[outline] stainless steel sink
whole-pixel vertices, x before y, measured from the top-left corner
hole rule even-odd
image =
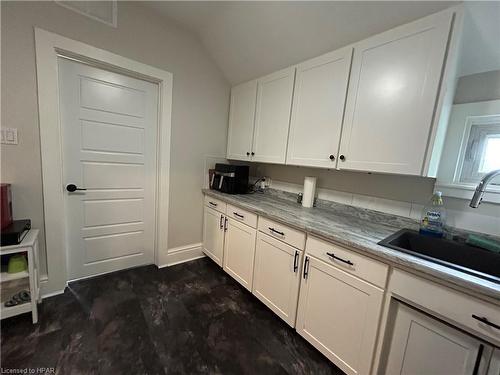
[[[435,238],[419,234],[416,230],[403,229],[386,238],[379,242],[380,245],[425,259],[429,261],[485,279],[496,283],[500,283],[500,254],[470,245],[462,241],[457,241],[440,238]]]

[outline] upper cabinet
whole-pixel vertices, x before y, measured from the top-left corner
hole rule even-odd
[[[307,61],[297,65],[290,130],[288,139],[287,164],[305,166],[335,168],[340,140],[342,124],[352,53],[352,48],[348,47]]]
[[[355,44],[340,151],[339,168],[344,169],[403,174],[420,175],[422,171],[438,96],[441,76],[445,59],[450,28],[453,14],[449,12],[442,12],[402,26]]]
[[[251,156],[254,128],[255,109],[257,90],[257,81],[253,80],[233,87],[231,91],[229,122],[228,136],[227,155],[227,159],[244,160],[250,160]]]
[[[290,114],[292,102],[295,68],[292,67],[273,73],[258,80],[256,111],[255,114],[255,127],[252,152],[254,153],[252,160],[259,162],[269,162],[273,163],[284,164],[286,156],[288,134],[290,121]]]
[[[453,79],[450,67],[454,65],[460,26],[454,20],[459,12],[453,8],[392,29],[349,46],[233,88],[231,98],[227,157],[231,159],[294,165],[412,175],[428,175],[430,160],[440,153],[440,142],[434,141],[446,132],[446,124],[439,119],[443,110],[443,103],[453,99],[449,94],[445,100],[445,87]]]

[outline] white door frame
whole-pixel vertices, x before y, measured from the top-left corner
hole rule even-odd
[[[67,252],[64,188],[62,162],[62,150],[61,127],[59,109],[58,56],[64,56],[102,68],[152,82],[159,85],[157,156],[157,167],[155,253],[155,264],[160,265],[166,264],[167,251],[169,194],[170,145],[171,129],[172,91],[173,77],[171,73],[109,52],[35,27],[35,38],[39,117],[42,169],[43,195],[48,280],[42,283],[42,294],[55,294],[63,291],[67,283]]]

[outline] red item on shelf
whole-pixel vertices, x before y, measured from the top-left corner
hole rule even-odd
[[[1,229],[5,228],[12,224],[13,220],[12,211],[12,203],[11,184],[1,183],[0,186],[0,201],[1,225]]]

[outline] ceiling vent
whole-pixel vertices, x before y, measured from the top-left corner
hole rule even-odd
[[[117,0],[109,1],[60,1],[56,0],[55,2],[60,5],[64,7],[72,10],[80,14],[101,22],[116,28],[117,26]]]

